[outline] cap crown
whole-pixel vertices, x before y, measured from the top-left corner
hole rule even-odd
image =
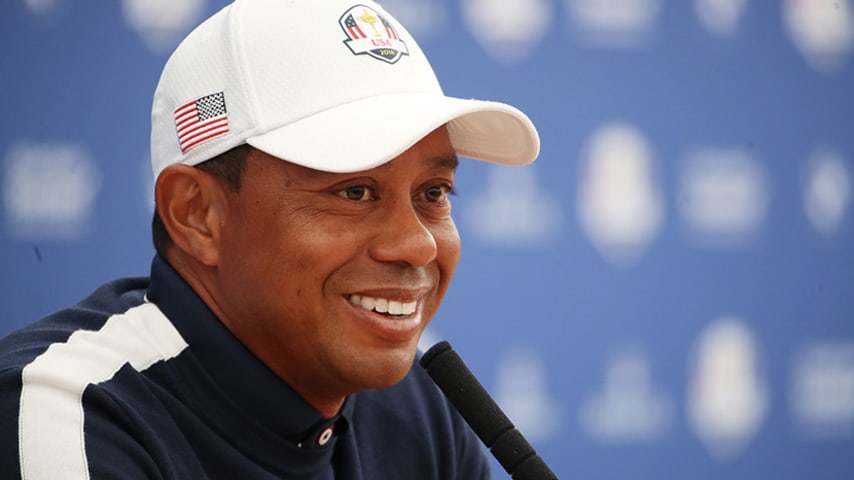
[[[400,93],[424,93],[442,95],[439,83],[423,52],[402,26],[378,5],[368,0],[355,4],[348,0],[236,0],[196,28],[178,47],[166,64],[156,91],[152,111],[152,166],[156,177],[163,168],[173,163],[198,164],[245,142],[249,138],[287,125],[328,109],[369,97]],[[197,143],[179,135],[180,119],[176,117],[176,109],[221,92],[228,131],[215,131],[212,138]],[[373,121],[368,116],[351,121]],[[323,142],[322,131],[314,141]]]

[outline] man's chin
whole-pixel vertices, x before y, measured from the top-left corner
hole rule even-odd
[[[358,376],[363,387],[361,390],[385,388],[395,385],[401,381],[406,376],[413,366],[416,349],[413,348],[408,350],[393,352],[393,354],[382,355],[381,358],[374,358],[362,364],[364,367]]]

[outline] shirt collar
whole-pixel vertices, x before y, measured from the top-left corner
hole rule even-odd
[[[348,398],[338,415],[331,419],[326,419],[248,350],[219,320],[201,299],[174,269],[161,257],[155,255],[151,270],[151,283],[148,294],[148,300],[157,305],[172,323],[188,344],[190,350],[223,393],[242,410],[301,448],[321,447],[331,444],[324,431],[332,427],[336,436],[346,431],[349,425],[347,418],[352,416],[354,398]]]

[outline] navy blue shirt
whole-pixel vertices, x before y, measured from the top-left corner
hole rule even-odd
[[[0,478],[59,479],[207,479],[401,479],[472,480],[489,478],[489,465],[478,440],[420,367],[414,367],[398,385],[349,395],[337,417],[326,419],[248,351],[222,324],[168,263],[155,257],[150,278],[122,279],[107,283],[82,302],[0,339]]]

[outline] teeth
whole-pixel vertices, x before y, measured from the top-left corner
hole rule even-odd
[[[379,313],[386,313],[392,315],[409,315],[416,312],[417,302],[403,302],[382,298],[378,298],[356,295],[351,295],[349,301],[366,309],[375,311]]]
[[[373,300],[374,305],[373,308],[374,310],[380,313],[388,313],[389,305],[389,301],[386,299],[378,298]]]

